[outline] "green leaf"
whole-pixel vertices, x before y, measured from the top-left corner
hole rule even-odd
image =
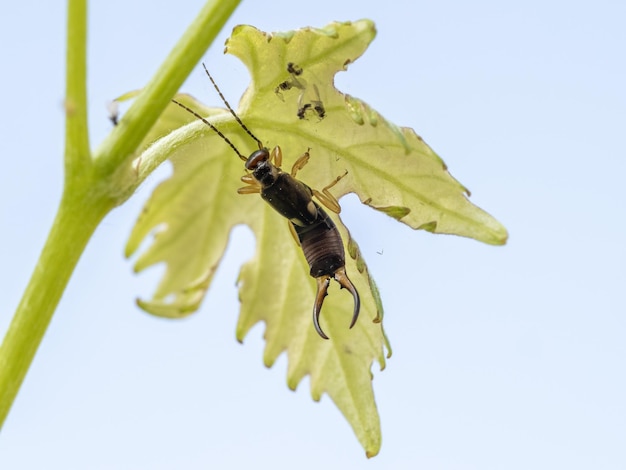
[[[375,359],[384,368],[385,350],[390,351],[382,326],[382,305],[377,289],[357,246],[338,216],[331,214],[343,237],[346,248],[346,270],[362,297],[361,317],[353,329],[348,329],[353,305],[351,295],[332,284],[321,315],[321,323],[331,340],[322,340],[313,329],[311,317],[316,286],[303,255],[288,229],[288,223],[257,195],[238,195],[245,168],[230,147],[206,125],[170,106],[145,144],[146,149],[136,161],[139,173],[169,158],[174,164],[173,176],[157,188],[145,207],[129,239],[126,252],[130,257],[146,237],[153,235],[153,243],[136,259],[136,271],[164,262],[167,269],[151,300],[138,302],[142,308],[157,315],[174,318],[184,316],[198,309],[225,250],[231,229],[239,223],[250,226],[258,240],[254,257],[242,267],[239,278],[241,310],[236,332],[239,341],[260,321],[266,322],[264,362],[269,368],[284,350],[288,356],[288,384],[293,390],[305,375],[310,375],[312,397],[317,401],[325,391],[349,421],[369,457],[378,454],[381,442],[379,418],[373,396],[371,367]],[[319,191],[347,171],[347,175],[330,190],[337,198],[352,191],[368,205],[412,227],[471,237],[488,243],[503,244],[507,233],[497,221],[467,200],[465,188],[449,175],[442,160],[411,130],[393,125],[361,101],[341,93],[333,87],[334,75],[360,56],[376,34],[373,22],[365,20],[352,23],[333,23],[322,29],[309,28],[285,33],[266,34],[250,26],[236,27],[225,49],[245,62],[253,79],[237,109],[242,121],[269,148],[280,144],[284,156],[283,167],[287,172],[299,156],[310,147],[311,159],[297,177]],[[207,108],[187,97],[186,105],[204,115],[246,156],[257,147],[229,113]]]

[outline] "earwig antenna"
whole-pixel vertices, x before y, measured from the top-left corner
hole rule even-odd
[[[202,63],[205,71],[219,95],[230,112],[235,118],[240,125],[259,145],[259,149],[263,149],[264,147],[262,143],[246,126],[241,120],[231,107],[227,100],[225,98],[214,80],[210,74],[205,64]]]
[[[190,108],[174,99],[171,100],[171,101],[187,111],[203,122],[207,125],[214,131],[228,144],[243,161],[247,161],[249,159],[241,154],[231,141],[218,129],[211,123],[205,118]]]

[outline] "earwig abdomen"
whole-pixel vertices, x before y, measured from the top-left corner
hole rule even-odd
[[[294,224],[294,227],[297,234],[306,259],[310,267],[310,275],[315,278],[326,275],[333,275],[337,270],[345,265],[345,256],[343,244],[340,234],[334,223],[322,208],[315,204],[318,212],[318,217],[316,223],[312,225],[302,227]]]
[[[310,269],[310,275],[317,280],[317,292],[313,310],[313,321],[315,329],[322,338],[329,339],[319,325],[319,317],[331,278],[336,280],[342,288],[346,288],[354,297],[354,309],[350,329],[354,325],[358,317],[360,308],[360,300],[358,292],[345,272],[345,253],[341,236],[334,222],[320,206],[312,200],[313,192],[308,186],[288,174],[281,171],[269,161],[268,154],[257,151],[247,161],[252,163],[246,166],[253,171],[253,176],[261,184],[261,197],[283,216],[289,220],[295,231]]]

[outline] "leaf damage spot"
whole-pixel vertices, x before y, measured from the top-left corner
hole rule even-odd
[[[359,125],[363,125],[365,123],[362,110],[361,103],[360,101],[354,98],[347,94],[345,96],[345,102],[346,108],[350,117],[353,121]]]
[[[411,208],[400,206],[393,206],[375,207],[371,206],[375,209],[386,214],[387,215],[397,220],[400,220],[411,212]]]
[[[426,223],[425,223],[416,228],[418,229],[416,230],[424,230],[428,232],[435,233],[437,228],[437,221],[431,221]]]

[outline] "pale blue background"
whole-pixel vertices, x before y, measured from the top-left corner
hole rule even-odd
[[[107,217],[91,242],[72,279],[0,437],[0,469],[202,469],[211,468],[338,469],[626,469],[626,305],[625,242],[626,4],[622,1],[430,2],[284,1],[242,3],[205,59],[228,97],[236,103],[249,78],[236,58],[222,55],[222,45],[234,25],[247,22],[269,32],[366,17],[377,21],[378,36],[364,57],[336,78],[340,89],[365,100],[395,123],[412,127],[446,160],[452,174],[473,191],[472,201],[496,216],[511,232],[506,247],[491,247],[469,240],[414,231],[358,204],[353,196],[343,199],[345,221],[359,242],[384,297],[386,328],[395,350],[384,373],[375,372],[374,386],[382,422],[382,454],[368,462],[348,425],[327,397],[312,403],[306,379],[295,394],[287,389],[285,356],[269,371],[262,364],[262,325],[253,329],[243,346],[233,339],[238,307],[235,281],[240,263],[252,255],[253,237],[246,228],[236,229],[230,248],[201,311],[183,322],[156,319],[134,308],[134,297],[151,294],[159,269],[135,277],[121,253],[131,226],[159,176],[153,176],[130,202]],[[62,180],[65,13],[64,2],[11,2],[0,15],[0,55],[3,104],[0,114],[0,227],[0,332],[4,332],[34,266],[57,206]],[[104,103],[117,95],[144,85],[203,3],[199,1],[94,1],[90,13],[89,78],[91,141],[95,147],[110,130]],[[183,88],[211,104],[219,102],[199,68]]]

